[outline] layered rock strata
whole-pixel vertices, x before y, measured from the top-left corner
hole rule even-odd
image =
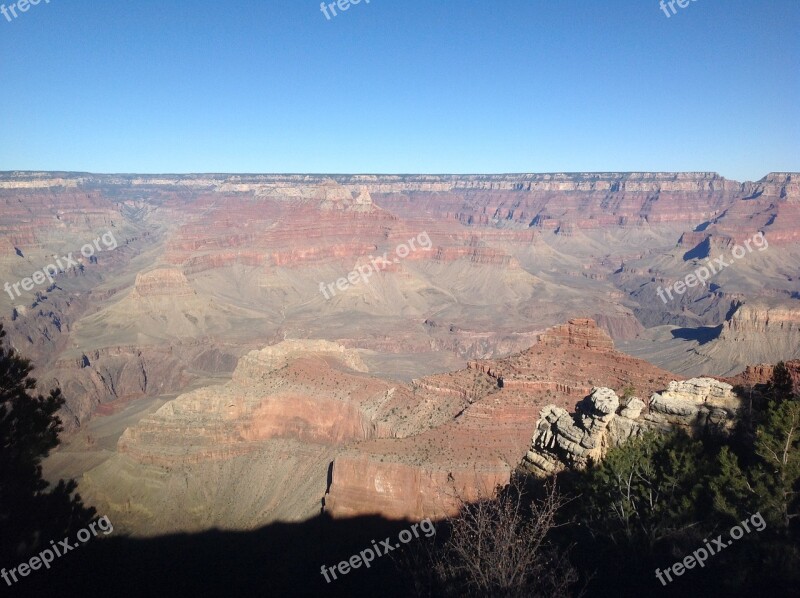
[[[652,392],[666,386],[675,375],[615,351],[610,338],[592,319],[576,318],[566,324],[552,327],[539,335],[534,347],[502,359],[474,361],[465,370],[432,376],[414,382],[414,392],[423,405],[431,405],[430,427],[403,439],[372,439],[358,443],[334,458],[330,487],[325,497],[325,510],[335,517],[377,513],[399,518],[435,517],[454,513],[462,500],[471,500],[491,494],[497,485],[507,483],[511,473],[530,445],[530,425],[537,418],[543,406],[558,400],[553,409],[563,411],[578,396],[585,395],[597,383],[621,389],[632,386],[643,392]],[[587,404],[585,426],[597,435],[604,418],[615,411],[613,390],[597,391],[594,402]],[[630,401],[626,414],[633,416],[637,403]],[[603,442],[599,442],[590,450],[599,450]],[[455,407],[455,417],[446,415]],[[578,438],[577,430],[570,437]]]
[[[632,397],[622,406],[616,393],[610,388],[594,388],[589,396],[578,403],[575,415],[555,405],[548,405],[542,411],[529,448],[522,462],[523,469],[539,477],[545,477],[567,469],[584,469],[590,461],[602,460],[609,448],[619,446],[629,439],[649,430],[683,429],[692,435],[704,430],[723,435],[730,432],[742,407],[742,400],[732,392],[732,385],[710,378],[696,378],[691,380],[670,382],[666,390],[652,395],[648,404],[636,397]]]

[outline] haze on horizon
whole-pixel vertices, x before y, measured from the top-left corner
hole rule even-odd
[[[31,177],[49,178],[53,175],[61,175],[78,178],[86,176],[102,179],[117,177],[125,178],[130,177],[176,177],[180,178],[201,177],[214,177],[222,180],[227,178],[288,177],[302,176],[338,179],[348,179],[352,177],[395,178],[442,178],[451,177],[455,179],[462,177],[510,177],[521,176],[544,177],[556,176],[577,177],[644,175],[678,175],[707,174],[719,176],[729,181],[744,183],[752,183],[766,180],[772,174],[798,175],[795,171],[782,173],[778,171],[767,172],[763,176],[750,179],[735,179],[710,171],[578,171],[524,172],[471,172],[467,173],[443,172],[400,172],[396,173],[386,172],[225,172],[219,171],[195,172],[104,172],[15,169],[4,171],[0,170],[0,174],[21,180]]]

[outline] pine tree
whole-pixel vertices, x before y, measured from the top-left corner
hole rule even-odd
[[[41,462],[59,442],[58,435],[63,430],[57,413],[64,401],[59,389],[52,390],[48,396],[34,395],[36,382],[30,375],[33,368],[28,361],[1,344],[6,334],[0,324],[0,556],[2,562],[13,561],[35,552],[37,547],[51,540],[58,540],[86,525],[94,515],[94,509],[84,507],[79,495],[74,494],[77,485],[74,480],[61,481],[48,492],[49,484],[43,479]]]
[[[751,472],[741,467],[738,456],[727,446],[723,446],[717,458],[717,474],[709,481],[709,486],[712,497],[714,510],[725,519],[727,523],[732,525],[738,523],[743,515],[757,512],[761,507],[759,496],[754,487],[751,480]]]
[[[783,361],[781,361],[775,366],[769,387],[769,393],[772,400],[780,403],[787,400],[791,400],[795,398],[794,394],[793,381],[791,375]]]
[[[683,433],[664,434],[649,432],[641,437],[630,440],[623,446],[610,450],[603,461],[589,468],[578,489],[583,494],[581,520],[595,537],[602,537],[618,544],[650,552],[662,539],[679,536],[696,525],[698,504],[704,491],[704,483],[711,470],[710,462],[700,442],[693,440]]]
[[[758,427],[755,452],[763,461],[762,466],[755,471],[756,489],[760,496],[765,509],[764,516],[786,529],[800,514],[800,401],[785,401],[770,406],[767,412],[765,423]]]

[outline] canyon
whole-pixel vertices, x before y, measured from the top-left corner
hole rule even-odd
[[[11,345],[33,362],[41,390],[59,386],[68,400],[62,414],[66,442],[44,465],[48,477],[76,476],[83,496],[129,533],[144,535],[212,528],[251,529],[275,520],[304,520],[323,510],[335,517],[369,514],[415,519],[439,516],[504,482],[529,451],[538,425],[545,420],[574,436],[567,414],[588,397],[602,407],[628,390],[642,399],[641,417],[666,413],[649,399],[691,379],[728,381],[761,379],[771,363],[800,358],[800,173],[772,173],[755,182],[733,182],[713,173],[600,173],[489,175],[99,175],[86,173],[0,172],[0,281],[17,281],[110,229],[119,244],[57,274],[54,283],[14,298],[0,293],[0,317]],[[656,292],[761,231],[770,247],[754,252],[665,305]],[[417,251],[326,300],[319,292],[319,282],[332,282],[425,231],[432,241],[431,251]],[[543,429],[541,446],[555,442]]]

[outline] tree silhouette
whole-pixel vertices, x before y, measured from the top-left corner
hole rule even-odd
[[[779,403],[783,401],[794,399],[794,394],[793,381],[790,373],[784,362],[782,361],[775,366],[769,387],[772,400]]]
[[[41,462],[59,442],[59,434],[62,430],[61,422],[56,414],[65,401],[59,389],[52,390],[47,397],[35,395],[36,381],[29,375],[33,368],[29,360],[22,358],[12,349],[5,347],[2,341],[6,334],[0,323],[0,564],[13,566],[52,540],[59,540],[83,527],[92,520],[96,510],[84,506],[79,495],[73,494],[78,484],[73,480],[61,480],[52,490],[42,476]]]
[[[557,526],[556,515],[567,501],[557,492],[555,482],[543,486],[540,498],[533,498],[518,478],[512,477],[510,484],[504,488],[498,487],[492,498],[485,497],[474,502],[456,496],[460,503],[459,513],[439,523],[443,537],[428,544],[422,543],[416,552],[411,550],[398,558],[401,570],[413,580],[416,595],[469,597],[530,598],[572,595],[572,586],[578,581],[578,573],[569,561],[567,549],[559,550],[552,541],[551,535]]]

